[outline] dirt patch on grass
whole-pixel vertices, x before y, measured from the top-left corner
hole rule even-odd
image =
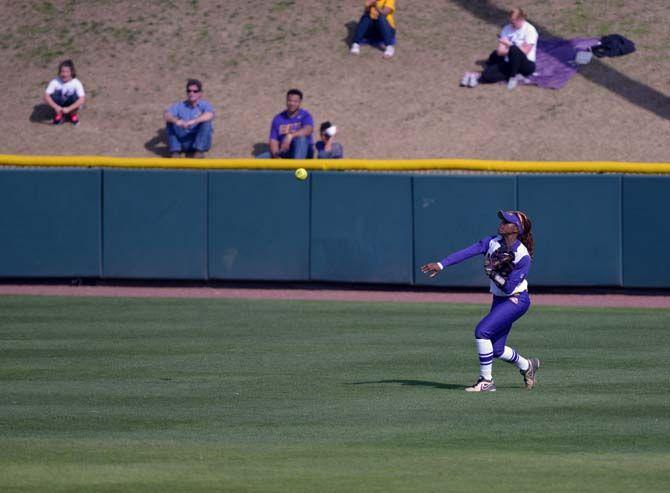
[[[4,4],[0,46],[3,87],[0,96],[7,117],[0,121],[1,153],[92,154],[127,156],[152,156],[165,153],[162,112],[172,101],[182,98],[185,78],[192,76],[204,80],[206,96],[218,109],[212,157],[248,157],[265,146],[271,117],[283,108],[284,92],[291,86],[305,91],[304,107],[312,112],[317,123],[329,119],[339,126],[347,157],[388,158],[472,157],[492,159],[666,161],[670,113],[669,89],[670,55],[667,2],[660,0],[529,1],[437,0],[398,3],[398,45],[396,59],[384,62],[379,51],[365,47],[360,57],[349,56],[347,41],[361,12],[361,1],[316,3],[303,0],[219,0],[161,1],[92,0],[87,2],[31,0]],[[503,12],[514,5],[525,7],[541,32],[566,37],[621,33],[636,41],[639,51],[631,56],[594,62],[559,92],[525,87],[509,92],[504,85],[469,90],[457,87],[461,76],[491,51],[504,18]],[[48,111],[39,105],[41,96],[60,59],[73,58],[90,97],[79,128],[48,126]]]
[[[192,287],[117,286],[28,285],[0,285],[0,295],[110,297],[163,298],[246,299],[312,300],[321,301],[345,301],[431,303],[435,302],[446,303],[487,304],[491,302],[491,295],[483,292],[424,292],[393,290],[316,288],[312,289],[271,287]],[[657,308],[670,308],[670,296],[661,295],[598,294],[533,294],[533,304],[543,306]]]

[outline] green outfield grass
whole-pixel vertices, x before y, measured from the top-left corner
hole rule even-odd
[[[462,389],[476,380],[478,367],[471,331],[487,307],[474,305],[205,300],[172,300],[0,297],[0,491],[161,491],[380,491],[518,492],[541,491],[667,491],[670,484],[670,418],[668,364],[670,341],[670,310],[557,308],[535,307],[516,325],[509,342],[523,353],[542,358],[538,388],[525,392],[519,372],[502,361],[494,365],[498,393],[470,395]]]

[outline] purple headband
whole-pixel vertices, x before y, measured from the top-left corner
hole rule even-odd
[[[517,214],[510,211],[506,211],[498,210],[498,217],[502,220],[516,225],[518,229],[520,235],[524,235],[524,229],[521,221]]]

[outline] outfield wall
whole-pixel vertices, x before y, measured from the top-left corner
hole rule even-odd
[[[289,171],[78,169],[0,169],[0,232],[0,278],[59,278],[324,281],[410,285],[485,286],[481,259],[469,260],[431,281],[420,274],[418,267],[497,230],[496,209],[523,209],[533,218],[537,252],[530,278],[533,285],[570,286],[670,287],[670,264],[664,257],[664,247],[670,238],[670,225],[663,205],[670,194],[670,176],[604,175],[466,175],[316,171],[305,181],[296,180]]]

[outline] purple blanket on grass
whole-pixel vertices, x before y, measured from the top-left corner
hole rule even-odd
[[[534,84],[542,88],[561,89],[577,72],[579,65],[574,61],[578,51],[586,51],[600,42],[600,38],[575,38],[567,40],[560,38],[540,38],[537,49],[536,72],[528,78],[529,84]]]

